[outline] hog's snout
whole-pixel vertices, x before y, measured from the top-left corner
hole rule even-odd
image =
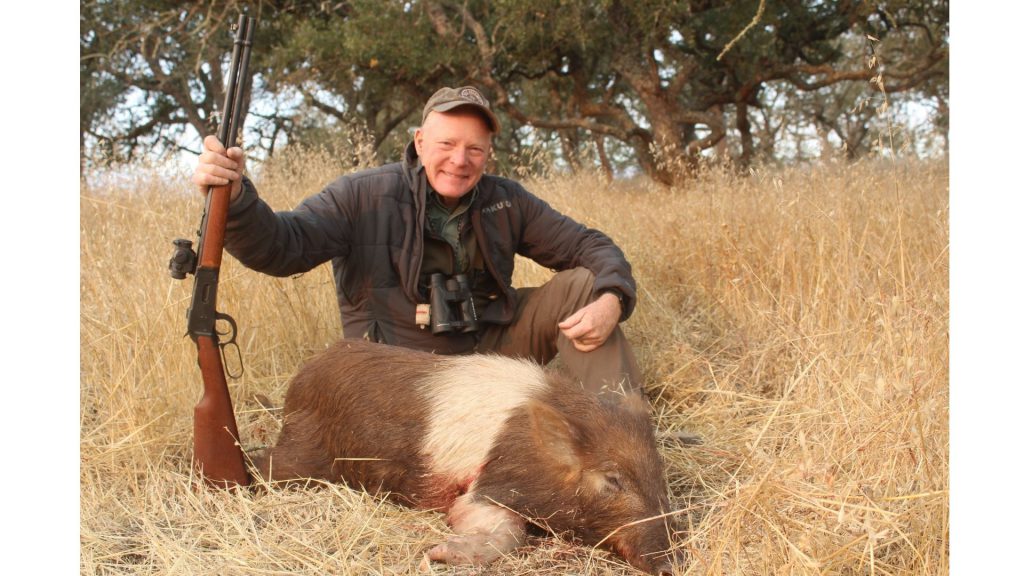
[[[683,567],[685,558],[682,552],[678,552],[652,557],[648,557],[640,561],[632,562],[636,567],[657,576],[672,576],[676,574],[675,567]]]
[[[668,536],[670,522],[652,522],[639,525],[623,532],[620,537],[610,539],[609,548],[619,554],[637,569],[659,576],[671,575],[675,574],[675,568],[684,566],[685,557],[681,550],[672,551]]]
[[[681,567],[685,565],[685,554],[681,551],[676,551],[674,554],[657,559],[651,572],[658,576],[672,576],[676,573],[673,567]]]

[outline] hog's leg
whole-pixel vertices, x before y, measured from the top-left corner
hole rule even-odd
[[[320,440],[321,432],[319,419],[311,411],[301,410],[286,416],[276,446],[267,449],[253,457],[254,466],[262,477],[268,481],[285,481],[303,478],[313,478],[330,479],[332,460],[323,448]]]
[[[450,564],[486,564],[491,562],[520,545],[525,539],[526,526],[523,518],[508,509],[486,502],[477,501],[471,490],[455,500],[448,514],[448,520],[456,534],[447,541],[434,547],[428,551],[427,555],[430,560],[444,562]]]

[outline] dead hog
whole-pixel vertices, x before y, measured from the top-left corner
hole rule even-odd
[[[276,445],[253,459],[264,480],[281,481],[312,477],[380,492],[413,507],[444,510],[455,535],[427,552],[429,559],[454,564],[485,564],[524,543],[528,520],[552,532],[611,549],[638,568],[656,574],[671,574],[669,527],[664,518],[655,518],[668,510],[667,489],[645,401],[639,394],[599,399],[566,380],[546,373],[533,362],[489,355],[442,356],[355,340],[343,340],[309,361],[294,377],[286,394],[283,425]]]

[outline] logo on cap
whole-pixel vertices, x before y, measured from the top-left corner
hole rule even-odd
[[[459,93],[459,97],[483,106],[489,106],[483,97],[476,89],[467,87],[462,89]]]

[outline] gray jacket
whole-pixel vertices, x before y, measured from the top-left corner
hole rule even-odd
[[[415,324],[415,306],[428,300],[418,287],[423,254],[426,194],[425,178],[413,145],[408,145],[403,161],[347,175],[329,184],[323,191],[303,201],[294,211],[274,212],[259,196],[251,181],[243,179],[243,193],[231,206],[225,241],[226,250],[249,268],[275,276],[287,276],[305,272],[331,259],[345,336],[443,353],[470,353],[476,343],[473,334],[435,335]],[[604,233],[584,226],[555,210],[513,180],[484,174],[478,185],[477,197],[470,208],[469,216],[484,264],[498,289],[493,301],[477,314],[484,323],[507,324],[513,319],[517,295],[511,283],[516,253],[557,271],[583,266],[595,274],[594,293],[616,289],[622,296],[624,320],[632,313],[636,300],[635,281],[622,251]]]

